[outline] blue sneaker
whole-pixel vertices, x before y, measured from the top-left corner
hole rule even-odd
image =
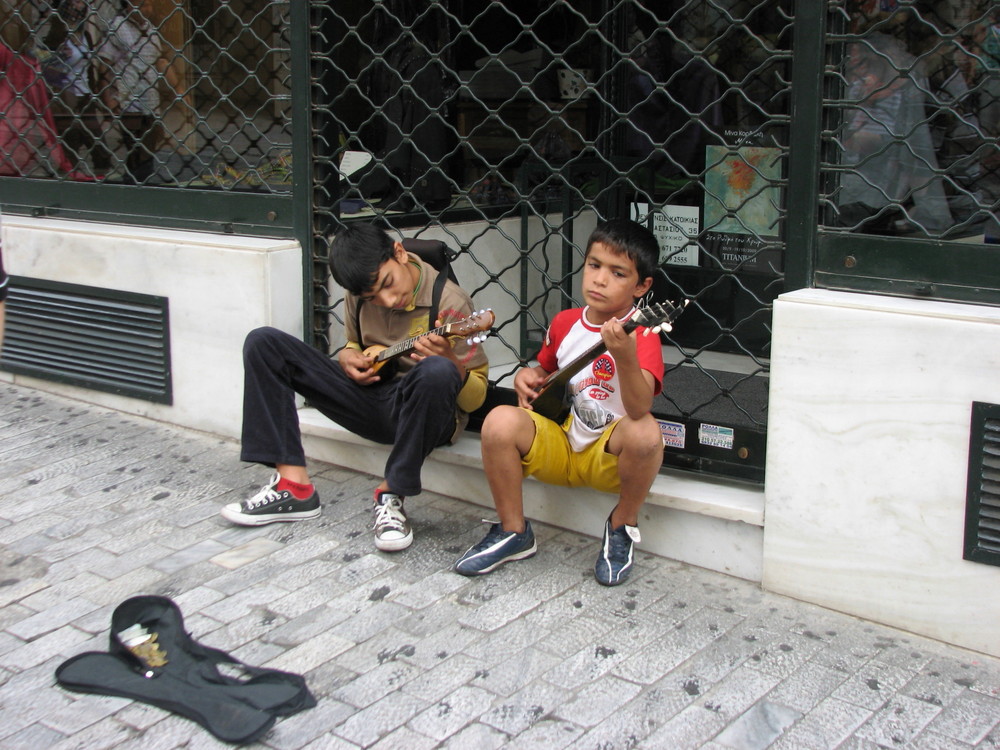
[[[599,583],[608,586],[614,586],[625,582],[631,574],[634,554],[633,549],[633,542],[641,541],[638,527],[625,525],[612,530],[610,516],[606,522],[601,550],[595,566],[595,577]]]
[[[471,548],[455,563],[454,570],[459,574],[469,576],[487,574],[506,562],[528,558],[536,554],[537,548],[530,522],[526,521],[524,533],[505,532],[500,523],[493,523],[484,539]]]

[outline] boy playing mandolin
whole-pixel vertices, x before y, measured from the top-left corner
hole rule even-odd
[[[601,548],[594,570],[599,583],[611,586],[622,583],[630,576],[633,559],[633,542],[639,542],[638,513],[662,462],[663,444],[659,425],[650,413],[654,396],[660,391],[664,370],[659,336],[640,326],[629,334],[624,326],[640,313],[635,304],[651,287],[659,256],[658,242],[649,230],[630,220],[612,220],[598,226],[589,238],[584,262],[581,293],[587,307],[565,310],[554,317],[537,358],[540,365],[519,370],[514,381],[519,406],[499,406],[489,413],[481,430],[483,463],[499,518],[482,541],[468,550],[454,565],[460,575],[484,575],[504,563],[533,556],[537,550],[530,522],[523,516],[522,477],[532,475],[544,482],[572,487],[583,485],[618,494],[618,501],[605,524]],[[596,345],[602,351],[567,383],[572,405],[570,416],[560,423],[542,415],[532,407],[544,380]]]
[[[273,328],[260,328],[250,332],[244,344],[245,391],[241,459],[275,467],[272,480],[250,499],[223,507],[222,515],[233,523],[250,526],[315,518],[321,513],[318,495],[307,474],[295,403],[295,393],[303,395],[315,409],[355,434],[392,447],[382,480],[374,490],[373,523],[376,547],[387,552],[408,548],[414,538],[403,508],[404,498],[421,492],[420,474],[424,459],[436,447],[453,440],[466,425],[469,413],[484,403],[489,365],[481,345],[463,340],[455,342],[432,325],[468,318],[474,310],[469,295],[448,279],[438,299],[438,321],[429,320],[438,271],[372,225],[354,224],[342,228],[331,242],[329,260],[333,277],[345,290],[344,318],[347,346],[339,352],[338,361],[293,336]],[[369,349],[388,347],[410,338],[407,353],[378,368]]]

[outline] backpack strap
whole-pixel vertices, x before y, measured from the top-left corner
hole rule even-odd
[[[442,293],[450,271],[450,262],[445,258],[445,267],[440,269],[433,288],[432,295],[432,301],[430,309],[428,322],[429,328],[434,328],[437,321]]]
[[[365,348],[360,323],[360,310],[363,303],[363,299],[357,298],[354,318],[355,320],[355,327],[358,338],[358,342],[363,352]]]

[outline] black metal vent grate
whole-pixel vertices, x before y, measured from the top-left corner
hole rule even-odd
[[[7,371],[167,404],[172,403],[167,298],[21,277],[11,277],[11,286],[7,302],[6,329],[0,366]]]
[[[964,559],[1000,566],[1000,405],[974,402],[972,412],[966,515]]]

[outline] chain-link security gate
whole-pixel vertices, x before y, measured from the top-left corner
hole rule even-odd
[[[581,268],[586,237],[599,218],[630,216],[650,225],[661,241],[662,263],[650,299],[692,300],[688,311],[663,343],[668,376],[653,411],[663,424],[667,463],[757,479],[763,471],[771,303],[782,287],[785,164],[787,156],[791,30],[791,2],[720,0],[673,1],[491,2],[484,0],[313,2],[316,250],[316,344],[333,350],[341,341],[342,301],[326,270],[324,236],[343,222],[377,220],[408,235],[440,237],[460,251],[459,275],[478,303],[500,310],[490,351],[493,381],[500,384],[538,349],[542,332],[555,312],[576,303],[574,281]]]
[[[771,302],[783,287],[816,286],[994,303],[1000,283],[989,249],[997,238],[1000,95],[1000,17],[987,0],[848,0],[793,6],[790,0],[586,0],[572,3],[513,0],[251,2],[247,0],[0,0],[3,66],[0,90],[0,197],[6,211],[300,238],[314,250],[309,282],[310,338],[330,352],[342,339],[340,294],[327,277],[324,237],[344,222],[377,220],[408,235],[439,236],[461,252],[455,268],[478,302],[501,312],[489,349],[498,401],[510,376],[535,350],[553,313],[574,303],[584,241],[598,218],[627,215],[649,223],[661,240],[662,263],[651,298],[691,298],[691,306],[663,344],[668,378],[654,409],[663,422],[667,463],[759,480],[763,469]]]

